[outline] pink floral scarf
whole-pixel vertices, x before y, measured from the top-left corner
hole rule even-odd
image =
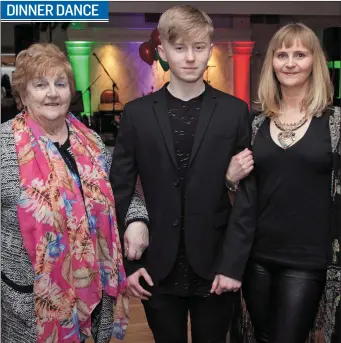
[[[116,223],[114,198],[108,178],[106,162],[102,154],[99,142],[95,135],[72,115],[68,115],[66,119],[70,135],[71,150],[76,162],[81,182],[83,195],[55,145],[46,137],[38,124],[24,112],[14,119],[13,128],[19,164],[21,195],[18,207],[18,219],[25,247],[33,266],[35,275],[34,290],[37,325],[37,342],[62,343],[79,343],[81,334],[91,337],[91,313],[101,300],[103,291],[117,300],[113,322],[113,334],[122,339],[128,323],[128,314],[126,309],[116,307],[123,304],[123,294],[126,288],[126,277],[122,261],[122,253]]]

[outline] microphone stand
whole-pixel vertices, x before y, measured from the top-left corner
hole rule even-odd
[[[115,100],[115,87],[118,91],[120,89],[118,88],[116,83],[111,77],[104,66],[101,62],[98,57],[94,52],[93,54],[99,63],[102,67],[105,72],[108,76],[112,82],[113,98],[113,110],[114,112]]]
[[[88,126],[91,127],[91,121],[90,117],[92,112],[91,107],[91,88],[94,83],[102,76],[100,74],[88,87],[82,94],[82,95],[86,93],[88,91],[89,91],[90,99],[90,116],[88,118]]]
[[[206,69],[207,71],[207,82],[209,85],[211,81],[209,81],[209,68],[212,68],[217,66],[211,65],[207,65]]]

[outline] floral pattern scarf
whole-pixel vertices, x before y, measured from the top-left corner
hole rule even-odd
[[[100,143],[94,134],[71,114],[67,115],[66,121],[68,126],[72,154],[75,159],[80,177],[82,192],[53,142],[45,136],[39,125],[27,113],[23,112],[14,119],[13,129],[19,165],[21,194],[18,206],[18,216],[20,228],[24,243],[35,273],[34,290],[34,301],[37,324],[37,343],[46,343],[77,343],[81,341],[80,337],[91,336],[91,313],[101,301],[103,291],[116,299],[113,323],[113,335],[122,339],[128,323],[128,314],[126,308],[117,309],[118,304],[123,305],[123,294],[126,288],[126,277],[122,261],[122,254],[116,221],[114,197],[108,178],[108,168],[100,147]]]

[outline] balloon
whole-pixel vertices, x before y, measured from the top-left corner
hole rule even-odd
[[[151,66],[153,64],[154,60],[155,53],[154,48],[148,43],[150,42],[143,42],[139,48],[139,54],[142,60]]]
[[[169,70],[169,66],[168,62],[164,61],[160,56],[159,58],[159,62],[163,70],[166,72]]]
[[[156,47],[155,52],[155,56],[157,61],[158,60],[162,68],[165,72],[169,70],[169,66],[168,62],[164,61],[160,56]]]
[[[158,49],[156,48],[155,47],[155,51],[154,60],[156,61],[160,60],[159,59]]]
[[[155,48],[155,58],[156,62],[158,60],[162,68],[165,72],[169,70],[169,66],[168,62],[164,61],[160,56],[158,52],[157,48]]]
[[[161,45],[160,37],[159,32],[157,29],[154,29],[151,34],[151,39],[152,43],[155,48],[159,45]]]

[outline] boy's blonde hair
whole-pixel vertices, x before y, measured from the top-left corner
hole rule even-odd
[[[198,9],[188,5],[179,6],[181,5],[170,8],[164,12],[160,18],[157,28],[160,34],[160,42],[167,41],[173,44],[179,38],[183,39],[190,38],[194,36],[199,37],[204,37],[208,36],[211,42],[214,31],[211,18],[204,12]]]
[[[273,65],[274,52],[284,46],[288,48],[292,47],[296,41],[300,41],[302,45],[312,53],[313,59],[313,63],[312,72],[309,79],[309,87],[307,95],[303,101],[302,106],[308,115],[317,115],[323,111],[332,101],[333,97],[333,88],[327,64],[326,58],[318,38],[313,31],[302,23],[295,23],[286,25],[276,32],[270,41],[261,73],[258,91],[258,101],[259,109],[265,114],[269,116],[276,115],[280,109],[280,103],[282,98],[280,85],[274,72]]]

